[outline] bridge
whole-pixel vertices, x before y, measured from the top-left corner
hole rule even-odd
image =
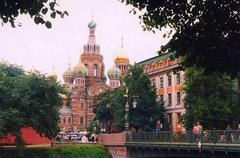
[[[240,158],[240,131],[211,130],[207,130],[199,134],[194,134],[190,131],[180,133],[172,132],[162,132],[158,133],[148,132],[127,132],[111,134],[101,134],[99,137],[99,143],[105,145],[114,158],[176,158],[174,157],[183,158],[234,158]]]

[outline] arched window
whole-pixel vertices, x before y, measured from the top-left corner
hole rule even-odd
[[[66,122],[66,118],[64,116],[63,118],[63,124],[67,123]]]
[[[71,124],[71,117],[68,118],[68,123]]]
[[[84,106],[82,102],[80,102],[80,108],[83,109],[83,105]]]
[[[86,74],[88,77],[88,64],[85,64],[85,65],[87,69],[87,73]]]
[[[94,72],[93,76],[96,77],[97,77],[97,69],[98,67],[95,63],[94,68]]]

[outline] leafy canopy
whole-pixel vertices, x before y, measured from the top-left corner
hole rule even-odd
[[[155,87],[151,83],[149,77],[143,73],[142,67],[138,65],[134,65],[129,67],[127,75],[124,80],[126,85],[109,91],[104,92],[95,98],[94,111],[96,115],[96,119],[102,122],[108,122],[113,123],[113,127],[118,128],[119,132],[120,131],[124,130],[124,108],[127,100],[129,104],[129,119],[130,127],[134,127],[138,130],[151,131],[155,129],[155,124],[158,119],[161,119],[162,122],[164,122],[164,115],[165,109],[161,103],[156,102],[156,98]],[[124,98],[125,90],[128,89],[128,98]],[[133,108],[132,104],[135,100],[137,103],[137,107]]]
[[[36,130],[39,134],[52,138],[56,135],[59,130],[58,123],[59,125],[59,117],[58,110],[62,103],[61,97],[58,95],[64,90],[55,80],[37,72],[25,72],[22,68],[17,66],[4,63],[0,63],[0,138],[2,138],[9,134],[16,136],[16,143],[20,143],[22,142],[20,129],[24,127],[31,127]]]
[[[65,15],[69,15],[66,11],[62,11],[58,10],[56,6],[58,6],[57,1],[55,0],[1,0],[0,3],[0,21],[2,25],[5,23],[10,23],[12,27],[15,27],[16,25],[21,26],[21,23],[16,23],[16,18],[20,15],[29,15],[31,19],[33,19],[36,24],[45,24],[46,28],[51,28],[52,26],[51,22],[47,20],[45,15],[49,15],[53,19],[58,15],[63,18]]]
[[[188,129],[192,128],[193,124],[199,120],[205,129],[225,129],[228,123],[235,125],[240,121],[240,117],[239,113],[240,113],[239,107],[240,103],[240,91],[236,89],[230,76],[216,73],[209,74],[205,74],[203,69],[190,68],[186,70],[185,77],[185,99],[184,99],[186,111],[184,115],[183,119],[187,128]]]
[[[135,14],[137,10],[141,11],[139,17],[144,24],[144,29],[156,31],[157,29],[161,30],[164,28],[169,27],[172,29],[166,35],[172,35],[171,40],[163,47],[161,51],[176,51],[178,56],[183,56],[183,66],[188,67],[193,67],[204,68],[206,72],[224,72],[234,76],[240,71],[240,26],[240,11],[239,13],[240,4],[239,0],[159,0],[121,0],[121,2],[134,7],[133,11]]]

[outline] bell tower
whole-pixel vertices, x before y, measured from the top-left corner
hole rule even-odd
[[[87,84],[92,85],[98,82],[105,82],[104,70],[105,68],[103,60],[103,56],[100,53],[100,46],[97,44],[95,34],[96,24],[94,20],[92,18],[91,23],[90,21],[88,25],[89,31],[88,43],[83,46],[83,52],[80,58],[82,63],[87,67],[88,71],[86,76],[87,78]]]

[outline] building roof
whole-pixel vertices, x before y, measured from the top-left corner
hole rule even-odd
[[[176,53],[175,50],[174,52],[170,52],[156,56],[142,61],[137,63],[139,65],[144,65],[153,63],[157,61],[167,59],[169,57],[175,57]]]
[[[64,114],[68,114],[72,113],[72,111],[69,107],[63,106],[59,111],[61,114],[66,113]]]

